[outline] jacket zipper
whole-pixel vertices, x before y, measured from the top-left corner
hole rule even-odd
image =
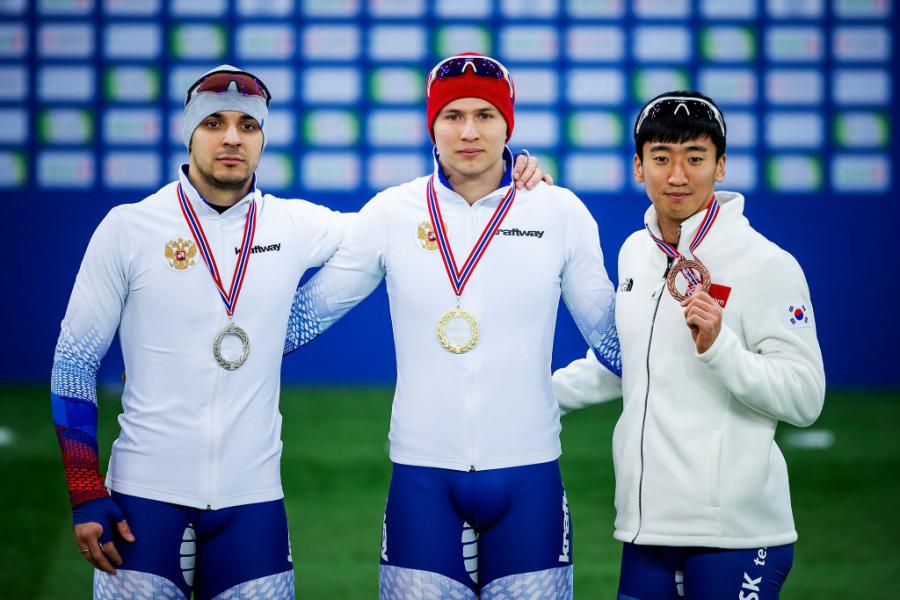
[[[466,422],[465,426],[469,437],[469,472],[476,471],[477,440],[474,431],[474,423],[476,422],[477,398],[474,398],[471,392],[473,387],[472,382],[472,372],[464,358],[463,364],[465,369],[464,382],[464,393],[466,398],[468,398],[467,409]],[[469,209],[471,217],[471,224],[470,235],[472,238],[471,243],[473,247],[478,238],[477,225],[478,212],[476,207],[469,205]],[[470,291],[469,301],[474,303],[474,294]]]
[[[658,312],[659,305],[664,292],[664,286],[657,290],[657,295],[647,347],[646,364],[647,379],[641,430],[640,449],[640,470],[638,496],[638,526],[635,534],[630,543],[634,543],[641,532],[643,515],[642,506],[642,495],[644,468],[644,446],[646,419],[649,404],[650,382],[650,354],[656,317]],[[672,261],[669,259],[665,270],[663,274],[664,281],[672,265]]]
[[[216,373],[215,384],[213,388],[213,393],[210,398],[207,414],[208,434],[207,497],[207,503],[206,510],[213,510],[211,503],[213,497],[214,481],[216,473],[216,461],[215,457],[217,448],[217,434],[215,424],[215,416],[216,400],[219,394],[222,383],[223,371],[221,368],[216,368]],[[219,240],[220,244],[227,236],[224,220],[218,214],[219,235]],[[224,327],[225,323],[221,325]]]
[[[207,474],[207,510],[212,510],[211,502],[213,497],[214,481],[216,469],[216,461],[215,457],[216,453],[217,445],[215,422],[215,410],[216,400],[220,392],[223,374],[221,368],[216,368],[216,378],[212,396],[210,398],[207,414],[207,419],[209,438],[208,437],[209,444]]]

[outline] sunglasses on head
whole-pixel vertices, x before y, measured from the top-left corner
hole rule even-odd
[[[492,58],[483,56],[453,56],[439,62],[430,72],[426,81],[426,98],[430,96],[431,86],[435,80],[441,80],[464,75],[467,70],[478,76],[500,80],[505,80],[509,89],[510,97],[514,99],[514,86],[508,70],[498,61]]]
[[[642,126],[645,121],[663,117],[673,117],[683,114],[688,117],[712,122],[717,125],[723,137],[725,137],[726,131],[724,121],[719,110],[710,102],[700,98],[677,96],[664,96],[653,101],[644,108],[635,126],[634,134],[638,135]]]
[[[201,78],[189,88],[185,102],[185,106],[194,94],[202,92],[211,92],[221,94],[226,93],[233,82],[240,94],[247,96],[258,96],[263,98],[268,106],[271,99],[271,95],[265,85],[257,78],[249,73],[230,71],[216,71]]]

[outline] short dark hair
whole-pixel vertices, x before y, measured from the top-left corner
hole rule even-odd
[[[726,142],[724,117],[713,100],[701,93],[694,91],[671,91],[659,95],[648,102],[642,108],[636,120],[634,130],[635,151],[639,159],[642,160],[642,148],[646,142],[680,143],[708,136],[716,148],[716,161],[726,152]],[[722,120],[722,128],[715,119],[693,117],[686,111],[675,111],[675,113],[648,117],[640,121],[645,109],[658,100],[665,97],[697,98],[711,104],[719,114]]]

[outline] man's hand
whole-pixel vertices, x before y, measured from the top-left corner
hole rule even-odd
[[[517,189],[527,188],[528,190],[532,189],[542,180],[549,185],[553,185],[553,178],[542,170],[537,159],[529,154],[523,153],[517,156],[515,162],[512,175]]]
[[[704,354],[713,344],[721,330],[722,320],[722,308],[707,292],[699,292],[682,301],[681,305],[684,309],[685,319],[686,324],[690,329],[698,354]]]
[[[111,498],[99,498],[75,507],[73,514],[75,522],[73,529],[76,544],[83,558],[97,568],[110,574],[115,574],[115,568],[110,561],[120,566],[123,561],[112,539],[113,524],[121,537],[130,543],[136,541],[123,514]]]

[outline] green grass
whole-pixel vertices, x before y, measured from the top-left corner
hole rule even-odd
[[[784,600],[847,598],[874,600],[897,597],[892,588],[900,576],[897,540],[900,529],[900,393],[832,393],[815,428],[834,431],[835,443],[830,449],[817,450],[783,447],[790,469],[795,516],[800,534],[794,567],[782,594]],[[375,599],[382,516],[390,472],[386,449],[391,392],[383,389],[286,389],[283,398],[284,432],[283,475],[296,569],[298,598]],[[51,422],[48,395],[44,388],[0,388],[0,426],[13,430],[16,443],[0,448],[0,471],[4,483],[2,525],[6,538],[0,549],[0,591],[10,599],[41,598],[57,600],[89,597],[91,571],[75,551],[61,464]],[[564,417],[562,465],[575,529],[575,598],[614,598],[620,545],[612,539],[613,489],[610,442],[619,404],[613,403]],[[117,429],[115,417],[121,407],[112,396],[101,396],[100,434],[103,464]],[[793,429],[782,425],[779,437]]]

